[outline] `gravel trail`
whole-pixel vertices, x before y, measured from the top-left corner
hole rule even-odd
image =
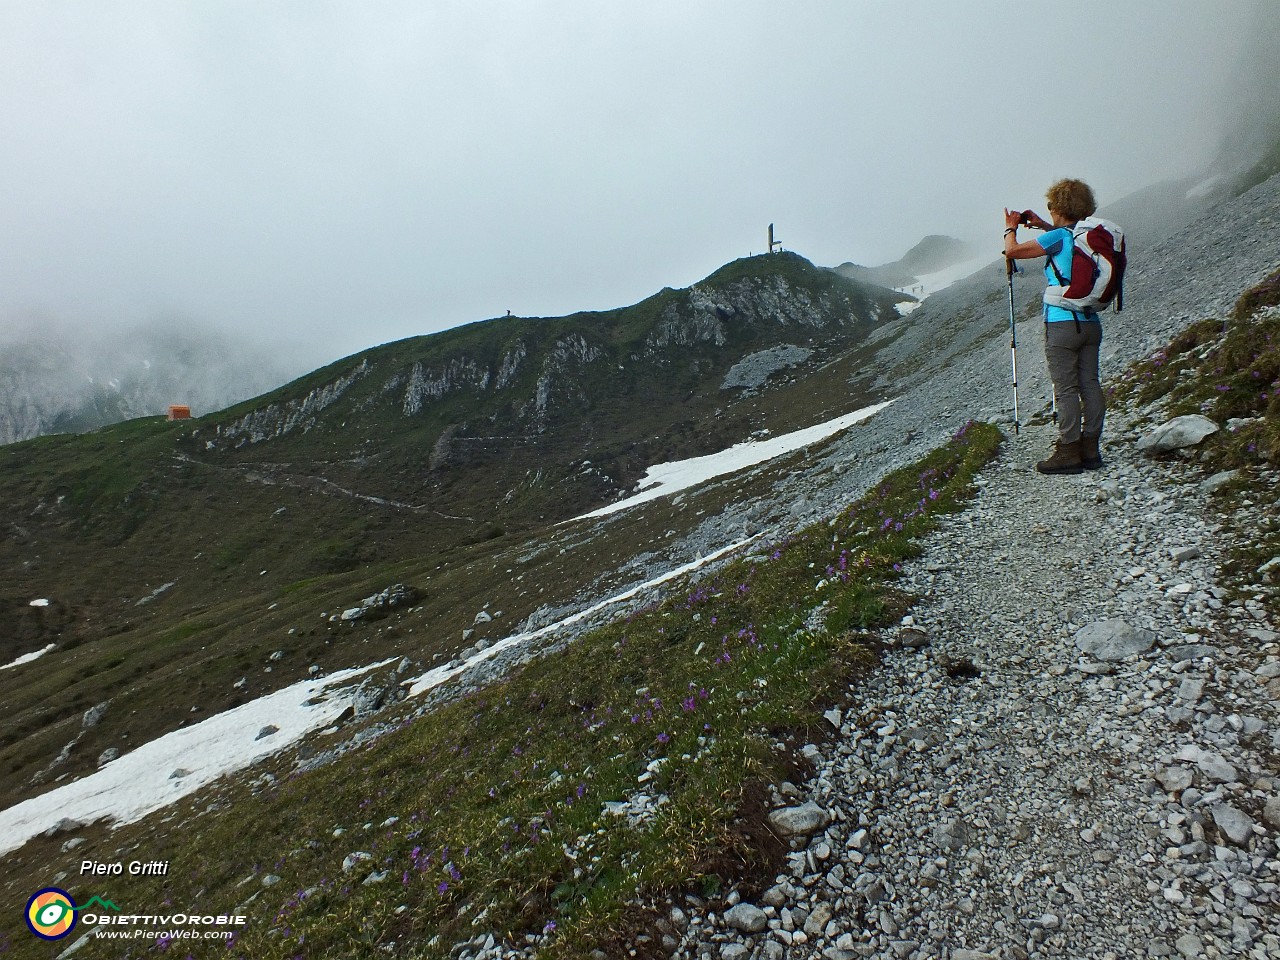
[[[817,804],[829,826],[794,837],[788,869],[760,899],[715,916],[688,905],[676,914],[665,945],[680,957],[757,958],[1115,958],[1142,956],[1280,958],[1280,725],[1277,710],[1280,639],[1252,600],[1231,600],[1216,579],[1223,538],[1209,499],[1180,467],[1142,460],[1129,433],[1106,452],[1107,468],[1077,477],[1041,477],[1032,468],[1041,444],[1013,439],[981,478],[978,499],[928,540],[924,555],[908,569],[905,587],[923,597],[898,629],[881,669],[857,687],[834,742],[805,749],[819,765],[814,780],[795,789],[783,784],[779,804]]]

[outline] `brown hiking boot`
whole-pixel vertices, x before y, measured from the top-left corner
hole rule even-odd
[[[1087,470],[1095,470],[1101,468],[1104,464],[1099,447],[1100,436],[1084,434],[1081,440],[1081,466]]]
[[[1043,474],[1080,474],[1083,470],[1081,455],[1081,441],[1065,442],[1058,440],[1054,453],[1047,459],[1036,464],[1036,470]]]

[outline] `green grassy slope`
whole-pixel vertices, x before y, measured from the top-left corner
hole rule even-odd
[[[380,347],[330,365],[253,402],[195,421],[172,423],[156,418],[122,423],[85,436],[55,436],[0,448],[0,571],[0,664],[55,641],[58,647],[29,669],[0,672],[0,805],[42,792],[58,777],[91,772],[103,749],[122,749],[300,679],[312,665],[333,669],[398,654],[426,664],[453,656],[481,606],[502,597],[506,626],[542,608],[566,604],[622,558],[659,545],[695,523],[693,514],[612,525],[609,542],[548,551],[553,523],[617,497],[650,463],[722,449],[759,428],[790,429],[843,413],[873,399],[853,386],[864,360],[858,346],[894,297],[831,275],[792,254],[736,261],[687,291],[666,290],[630,308],[551,319],[504,318]],[[743,356],[783,342],[815,350],[805,369],[777,376],[755,394],[719,389],[724,373]],[[334,626],[325,618],[394,583],[407,583],[422,597],[411,623]],[[294,428],[257,443],[230,429],[247,420],[269,425],[279,410],[298,412]],[[421,392],[415,413],[405,413],[415,369],[422,385],[451,375],[451,389]],[[103,723],[82,732],[83,712],[110,700]],[[49,765],[77,735],[81,737],[64,763]]]
[[[784,852],[763,825],[765,784],[797,773],[800,746],[821,733],[820,709],[844,698],[848,683],[872,662],[873,628],[898,616],[903,600],[892,589],[899,562],[917,551],[917,539],[971,494],[970,479],[1000,443],[995,427],[970,425],[923,462],[894,473],[841,514],[778,543],[764,544],[720,570],[673,587],[669,600],[593,631],[565,651],[534,662],[489,688],[421,717],[395,713],[396,729],[373,745],[308,773],[295,773],[285,757],[254,771],[275,773],[275,782],[225,784],[119,832],[88,831],[89,843],[68,854],[58,851],[59,838],[38,840],[11,858],[3,883],[9,899],[84,859],[167,859],[173,866],[166,878],[66,879],[74,897],[107,896],[131,913],[157,909],[244,914],[253,920],[230,946],[183,941],[165,946],[195,955],[265,958],[359,956],[387,948],[396,956],[441,957],[475,930],[538,938],[545,956],[582,956],[601,944],[616,952],[633,943],[648,919],[626,905],[638,897],[680,889],[713,893],[730,879],[774,871]],[[86,943],[84,957],[147,955],[154,944]],[[635,802],[646,795],[663,811],[654,817],[608,814],[605,803]],[[43,944],[14,937],[13,956],[44,956]],[[825,610],[821,627],[808,620],[818,604]]]

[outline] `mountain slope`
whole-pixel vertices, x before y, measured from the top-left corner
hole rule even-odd
[[[330,467],[368,494],[395,499],[423,496],[423,484],[446,483],[480,470],[508,495],[536,468],[561,472],[588,454],[601,480],[589,497],[627,487],[649,461],[717,449],[743,436],[766,411],[724,383],[731,369],[747,357],[784,345],[799,347],[814,364],[856,344],[892,313],[890,292],[835,280],[792,254],[736,261],[686,291],[666,290],[630,308],[554,319],[503,318],[378,348],[340,362],[270,395],[202,422],[186,452],[212,462],[330,461],[330,438],[359,441],[351,453],[377,458],[376,468]]]
[[[399,581],[425,598],[422,644],[413,643],[415,659],[452,658],[465,630],[495,637],[503,624],[476,627],[474,617],[506,582],[497,569],[520,568],[525,579],[504,605],[508,623],[564,603],[641,544],[686,530],[689,520],[648,530],[648,521],[619,523],[619,539],[547,551],[548,526],[624,495],[651,463],[722,449],[757,431],[804,425],[859,407],[860,344],[892,311],[893,293],[842,279],[791,254],[734,262],[688,290],[666,290],[629,309],[552,319],[505,318],[379,347],[324,368],[258,399],[191,422],[131,421],[87,435],[46,437],[0,449],[0,496],[12,511],[0,534],[0,664],[56,643],[32,685],[0,672],[7,713],[0,745],[7,799],[39,792],[52,776],[90,771],[101,751],[151,737],[296,681],[314,665],[329,671],[350,663],[345,638],[358,636],[362,655],[392,655],[405,638],[363,624],[338,632],[318,614],[339,612]],[[80,739],[78,717],[108,699],[116,705]],[[49,765],[75,739],[65,761]]]

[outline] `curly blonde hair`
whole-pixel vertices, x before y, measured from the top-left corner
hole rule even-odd
[[[1050,186],[1046,193],[1047,204],[1051,213],[1057,212],[1070,222],[1076,222],[1092,215],[1096,210],[1096,202],[1091,188],[1082,181],[1074,179],[1061,179]]]

